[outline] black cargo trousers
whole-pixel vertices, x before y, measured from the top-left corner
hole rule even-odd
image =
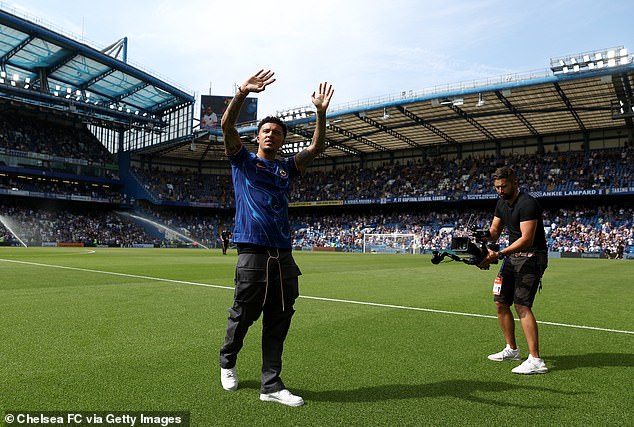
[[[280,377],[282,366],[282,357],[284,342],[288,333],[292,317],[295,311],[293,305],[298,296],[298,277],[301,273],[293,258],[291,250],[284,250],[254,246],[238,245],[238,261],[236,266],[234,299],[233,306],[228,309],[229,315],[224,343],[220,351],[220,367],[231,368],[236,365],[237,356],[242,347],[249,328],[263,313],[262,336],[262,362],[261,393],[272,393],[286,388]]]

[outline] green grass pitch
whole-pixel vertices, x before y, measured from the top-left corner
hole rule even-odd
[[[474,425],[551,426],[632,425],[634,418],[634,261],[552,259],[533,310],[538,318],[542,355],[551,371],[547,375],[521,376],[510,373],[517,362],[491,362],[485,356],[505,346],[496,318],[490,290],[497,270],[484,271],[456,262],[432,266],[428,256],[313,253],[294,253],[303,274],[294,319],[285,349],[283,378],[290,390],[303,396],[307,405],[297,408],[259,401],[260,321],[252,327],[238,361],[239,391],[224,392],[219,383],[218,351],[224,336],[228,308],[231,304],[236,251],[224,256],[217,250],[42,248],[0,248],[0,410],[53,411],[191,411],[192,426],[295,425],[299,426],[382,425]],[[526,356],[525,340],[517,322],[518,343]]]

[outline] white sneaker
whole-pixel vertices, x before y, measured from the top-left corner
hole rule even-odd
[[[279,391],[271,393],[264,394],[260,394],[260,401],[271,401],[280,403],[285,405],[292,406],[301,406],[305,403],[302,397],[294,395],[287,389],[284,389]]]
[[[510,345],[507,344],[505,348],[500,352],[493,354],[489,355],[487,359],[495,361],[514,360],[521,360],[520,353],[520,348],[512,349],[511,350]]]
[[[232,391],[236,390],[238,387],[238,378],[236,372],[236,368],[234,367],[229,369],[221,368],[221,380],[222,386],[225,390]]]
[[[539,358],[535,358],[531,355],[529,355],[527,360],[526,360],[520,365],[512,369],[512,372],[518,374],[543,374],[548,372],[548,368],[547,368],[543,359]]]

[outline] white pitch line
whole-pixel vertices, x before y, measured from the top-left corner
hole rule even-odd
[[[4,259],[0,259],[0,262],[6,262],[53,268],[70,270],[101,274],[134,278],[171,283],[183,284],[221,289],[234,290],[234,286],[225,286],[178,280],[156,277],[89,269],[23,261]],[[378,303],[330,298],[300,295],[300,298],[331,302],[360,305],[416,311],[455,315],[470,317],[475,317],[491,319],[498,319],[495,316],[442,310],[396,305]],[[634,335],[634,331],[620,330],[581,325],[577,325],[544,321],[538,321],[539,324],[572,328]]]
[[[126,277],[165,282],[184,284],[207,287],[233,290],[235,288],[226,286],[208,284],[170,279],[160,278],[148,276],[135,275],[131,274],[106,271],[73,267],[55,265],[40,263],[4,259],[0,259],[0,261],[14,263],[31,265],[35,266],[46,267],[70,270],[101,274]]]

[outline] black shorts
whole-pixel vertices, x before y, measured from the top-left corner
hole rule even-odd
[[[509,305],[517,304],[532,307],[537,292],[541,285],[541,280],[548,263],[548,256],[546,251],[538,251],[531,253],[518,256],[514,254],[504,259],[498,275],[502,282],[498,295],[494,285],[494,301]]]

